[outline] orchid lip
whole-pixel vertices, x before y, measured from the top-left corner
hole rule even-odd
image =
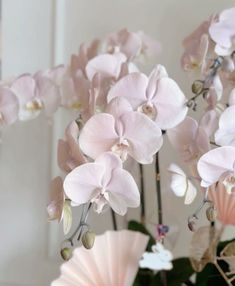
[[[143,104],[144,105],[139,106],[138,111],[143,113],[147,116],[152,119],[155,119],[157,116],[157,111],[153,104],[151,103],[153,102],[147,102]]]
[[[111,151],[118,155],[121,159],[123,161],[125,161],[127,159],[128,153],[129,144],[127,140],[122,138],[121,139],[120,137],[119,142],[112,146]]]
[[[28,111],[37,111],[42,109],[43,107],[43,105],[41,101],[36,99],[36,100],[31,101],[27,102],[25,106]]]

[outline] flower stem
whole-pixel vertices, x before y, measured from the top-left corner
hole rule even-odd
[[[158,214],[158,222],[159,224],[163,224],[163,216],[162,203],[161,188],[160,173],[159,156],[159,151],[156,155],[155,167],[156,175],[156,190],[157,196]],[[166,286],[167,286],[167,278],[166,273],[163,269],[160,273],[161,285]]]
[[[115,230],[117,230],[117,223],[115,214],[113,210],[111,208],[111,214],[112,218],[113,228]]]
[[[159,224],[163,224],[163,219],[162,202],[161,189],[160,174],[159,157],[159,151],[156,155],[155,169],[156,173],[156,190],[157,196],[158,212],[158,222]]]
[[[141,164],[139,164],[140,176],[140,188],[141,204],[141,223],[144,224],[145,224],[145,199],[144,186],[144,182],[143,165]]]

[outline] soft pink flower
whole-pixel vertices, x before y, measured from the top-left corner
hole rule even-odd
[[[84,156],[81,151],[78,143],[79,129],[77,123],[73,120],[68,126],[65,131],[65,135],[66,139],[64,140],[60,139],[58,142],[58,148],[57,152],[58,164],[61,169],[66,172],[70,172],[72,170],[76,167],[87,162],[86,158]]]
[[[187,37],[183,40],[183,46],[185,50],[185,51],[181,59],[181,65],[183,69],[187,71],[189,70],[193,70],[197,68],[199,68],[203,71],[205,70],[206,66],[206,57],[208,53],[209,49],[210,42],[209,41],[208,31],[211,21],[204,21],[200,26]]]
[[[234,22],[235,16],[235,7],[228,9],[221,12],[218,19],[215,23],[212,23],[209,29],[209,32],[212,39],[216,44],[215,49],[215,51],[217,54],[222,56],[229,55],[234,51],[235,47],[235,20]]]
[[[101,213],[105,205],[109,205],[117,214],[124,215],[126,212],[128,207],[138,207],[140,202],[140,197],[137,185],[131,175],[127,171],[122,168],[122,162],[117,156],[110,152],[106,152],[96,159],[94,163],[90,163],[84,164],[76,168],[66,176],[64,183],[64,189],[66,194],[74,203],[78,205],[90,202],[94,204],[97,212]]]
[[[4,87],[0,87],[0,126],[3,125],[9,125],[13,123],[18,119],[18,115],[19,105],[17,98],[13,92],[8,88]]]
[[[235,186],[235,148],[230,146],[224,146],[211,150],[202,156],[198,162],[198,171],[201,178],[202,179],[201,184],[202,187],[208,187],[212,185],[220,180],[222,180],[226,188],[228,193],[231,193],[232,188]]]
[[[60,178],[62,177],[56,177],[51,181],[50,190],[50,194],[49,203],[47,207],[48,217],[49,220],[58,220],[59,222],[62,220],[63,216],[63,210],[65,199],[65,197],[63,189],[63,180]]]
[[[186,103],[186,98],[176,83],[176,82],[169,78],[164,67],[159,64],[152,72],[148,78],[145,74],[139,73],[132,73],[124,77],[115,84],[111,89],[108,95],[108,101],[117,97],[123,97],[127,99],[135,110],[145,114],[155,121],[158,126],[162,129],[168,129],[173,127],[180,123],[184,118],[188,110]]]
[[[119,155],[124,161],[129,154],[132,157],[140,163],[145,164],[151,163],[153,159],[153,155],[159,150],[162,145],[162,136],[161,131],[148,117],[141,113],[133,111],[131,106],[125,98],[120,97],[112,100],[107,107],[106,113],[97,114],[90,118],[82,129],[79,139],[79,144],[83,152],[90,157],[94,159],[96,158],[104,152],[108,151],[112,151]]]
[[[17,97],[19,101],[19,120],[27,120],[32,119],[39,115],[42,109],[45,111],[46,115],[50,116],[56,111],[60,103],[60,93],[58,88],[51,80],[46,77],[41,73],[37,73],[34,78],[30,75],[26,74],[19,77],[12,82],[11,89]]]
[[[198,124],[196,120],[188,116],[177,126],[167,131],[168,137],[172,145],[179,153],[183,160],[188,163],[197,161],[200,157],[200,156],[206,152],[210,149],[209,138],[207,132]]]
[[[140,52],[142,47],[142,41],[141,39],[136,33],[130,32],[126,29],[123,29],[119,31],[118,32],[109,34],[105,40],[106,44],[106,48],[108,53],[120,52],[126,55],[128,59],[132,59],[137,56]]]

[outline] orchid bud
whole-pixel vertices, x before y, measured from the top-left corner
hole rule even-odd
[[[192,92],[195,94],[200,94],[202,92],[203,88],[203,82],[201,81],[194,81],[194,83],[192,85]]]
[[[208,221],[212,222],[215,221],[215,220],[217,216],[217,210],[213,207],[215,206],[211,206],[207,208],[206,213],[206,214]]]
[[[71,248],[66,247],[62,249],[60,253],[62,258],[63,258],[63,260],[67,261],[71,258],[72,254],[72,252]]]
[[[226,72],[233,72],[235,68],[234,63],[231,57],[225,57],[222,63],[221,68]]]
[[[95,239],[95,233],[92,231],[87,231],[83,234],[82,238],[82,242],[83,246],[87,249],[91,249],[93,247]]]
[[[195,232],[196,230],[196,221],[195,217],[190,217],[188,220],[188,227],[190,231]]]

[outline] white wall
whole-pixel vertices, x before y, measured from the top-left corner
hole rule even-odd
[[[182,52],[181,41],[187,35],[204,19],[212,13],[233,5],[235,1],[229,0],[220,1],[210,0],[199,1],[187,0],[176,1],[170,0],[159,1],[155,0],[55,0],[3,0],[3,78],[25,72],[31,72],[51,66],[54,62],[59,63],[68,60],[70,54],[76,52],[81,42],[90,40],[94,37],[102,36],[111,31],[126,27],[133,31],[141,29],[163,43],[163,52],[159,58],[158,63],[164,64],[172,78],[176,80],[189,97],[190,95],[190,83],[187,77],[180,68],[179,61]],[[0,147],[0,216],[1,236],[0,251],[1,255],[0,266],[0,286],[9,285],[40,286],[49,285],[49,281],[57,275],[59,262],[58,258],[55,254],[61,234],[56,225],[48,226],[46,219],[45,206],[47,201],[48,185],[51,176],[56,173],[55,158],[55,143],[57,138],[61,136],[69,116],[63,112],[59,112],[52,128],[48,125],[46,120],[42,117],[27,123],[18,124],[4,131],[3,138],[3,143]],[[165,223],[180,225],[180,231],[177,245],[174,251],[176,255],[182,255],[188,252],[187,246],[191,235],[187,230],[186,216],[193,211],[197,203],[189,207],[183,207],[182,201],[174,197],[165,186],[166,179],[164,170],[175,155],[171,147],[167,143],[161,151],[161,168],[163,172],[163,184],[165,217]],[[154,188],[154,172],[151,166],[146,166],[146,189],[148,193],[148,213],[149,221],[156,221],[156,198]],[[95,229],[101,232],[107,227],[111,227],[109,214],[98,218],[93,224]]]

